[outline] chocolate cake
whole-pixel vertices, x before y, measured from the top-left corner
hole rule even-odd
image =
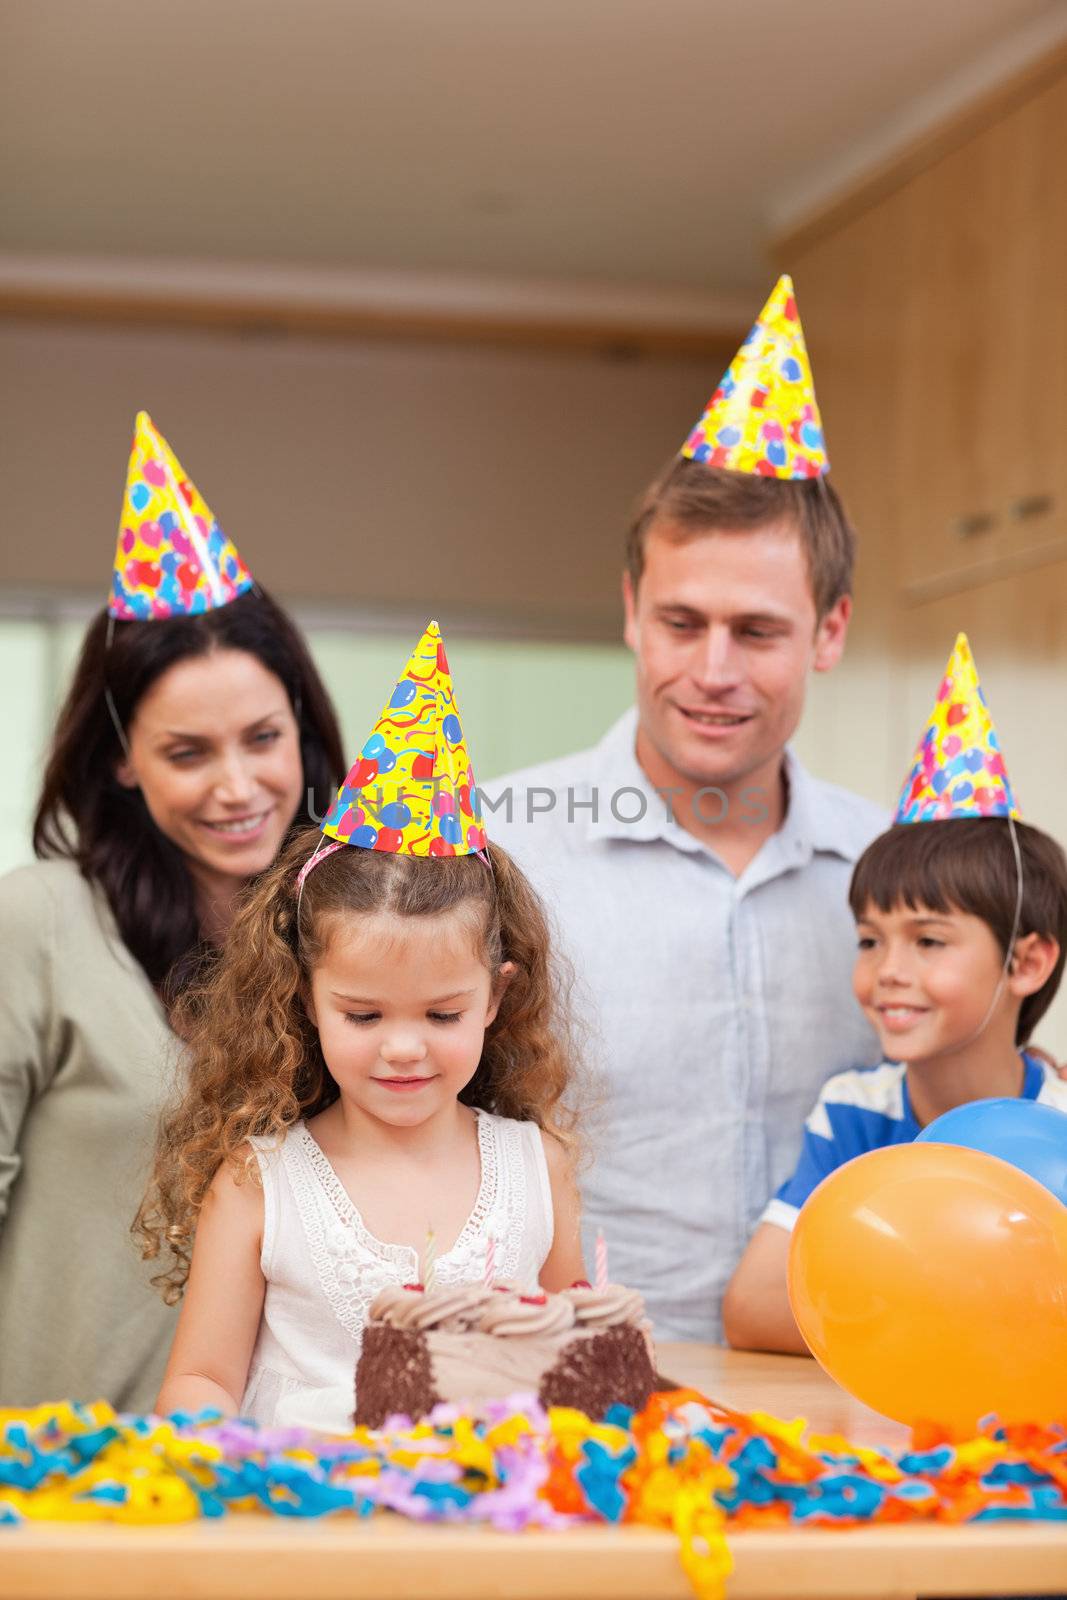
[[[473,1282],[424,1291],[420,1286],[384,1289],[373,1302],[355,1375],[355,1423],[379,1429],[390,1415],[404,1414],[416,1421],[444,1401],[475,1409],[482,1402],[506,1398],[517,1392],[535,1394],[544,1406],[571,1406],[599,1420],[617,1402],[639,1409],[646,1403],[656,1385],[642,1297],[635,1291],[614,1284],[600,1290],[577,1286],[560,1294],[525,1294],[505,1286],[484,1287]]]

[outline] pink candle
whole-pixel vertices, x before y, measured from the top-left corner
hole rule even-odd
[[[484,1282],[486,1287],[492,1287],[495,1279],[495,1236],[490,1232],[487,1241]]]
[[[606,1241],[602,1229],[598,1229],[595,1248],[595,1285],[598,1290],[606,1289],[609,1281],[608,1274],[607,1251]]]

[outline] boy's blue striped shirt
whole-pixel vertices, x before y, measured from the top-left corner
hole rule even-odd
[[[921,1130],[910,1106],[904,1065],[885,1061],[877,1067],[848,1070],[828,1080],[805,1124],[801,1153],[792,1176],[783,1183],[765,1209],[760,1219],[791,1230],[803,1203],[823,1179],[847,1161],[874,1149],[913,1141]],[[1020,1097],[1040,1101],[1067,1112],[1067,1084],[1050,1066],[1023,1052],[1024,1080]]]

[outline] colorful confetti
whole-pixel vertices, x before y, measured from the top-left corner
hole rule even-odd
[[[783,274],[681,450],[681,455],[715,468],[784,479],[816,478],[830,472],[809,361],[791,279]]]
[[[602,1424],[566,1408],[546,1411],[527,1396],[489,1404],[478,1420],[444,1405],[418,1426],[399,1416],[378,1432],[360,1428],[342,1437],[297,1429],[273,1430],[207,1413],[160,1418],[118,1415],[106,1404],[53,1403],[24,1411],[0,1411],[0,1523],[27,1520],[95,1520],[135,1524],[178,1522],[239,1512],[306,1518],[341,1513],[364,1517],[383,1509],[425,1522],[473,1522],[506,1531],[569,1527],[577,1522],[638,1523],[672,1530],[679,1541],[680,1560],[700,1600],[720,1600],[731,1565],[725,1530],[732,1527],[851,1526],[864,1522],[1067,1520],[1067,1426],[990,1428],[972,1442],[953,1445],[917,1434],[908,1450],[896,1455],[833,1437],[806,1436],[806,1423],[732,1411],[689,1389],[656,1395],[639,1414],[617,1406]]]

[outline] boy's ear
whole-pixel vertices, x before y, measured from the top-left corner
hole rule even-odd
[[[1051,937],[1031,932],[1016,941],[1008,970],[1008,986],[1011,993],[1021,999],[1038,992],[1049,979],[1059,958],[1060,948],[1058,941]]]
[[[517,969],[516,963],[507,960],[499,966],[493,976],[489,1009],[487,1013],[486,1022],[487,1027],[494,1021],[504,994]]]

